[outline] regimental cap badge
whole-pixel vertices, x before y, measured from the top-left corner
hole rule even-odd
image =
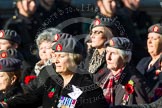
[[[59,43],[56,47],[56,51],[62,51],[62,45],[60,44]]]
[[[158,26],[154,26],[152,31],[154,32],[158,32],[159,29]]]
[[[94,21],[94,25],[98,25],[102,22],[98,19],[97,19]]]
[[[114,46],[115,44],[113,40],[111,39],[109,42],[110,47],[111,46]]]
[[[60,35],[59,34],[55,34],[54,37],[54,42],[58,41],[60,37]]]
[[[2,58],[6,58],[7,56],[7,52],[2,52],[0,56]]]
[[[0,30],[0,38],[3,38],[5,34],[4,31],[5,30]]]

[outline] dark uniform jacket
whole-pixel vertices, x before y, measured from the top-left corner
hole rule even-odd
[[[21,96],[19,96],[7,101],[9,108],[34,108],[42,104],[43,106],[43,108],[59,108],[59,106],[72,106],[69,108],[100,108],[106,108],[107,106],[107,104],[103,96],[102,89],[95,85],[92,81],[89,75],[85,74],[80,74],[76,73],[71,80],[67,86],[63,88],[62,84],[63,84],[62,80],[63,79],[57,76],[50,77],[46,82],[45,85],[36,90],[32,93]]]
[[[142,77],[140,73],[135,69],[132,68],[127,65],[124,69],[120,77],[117,82],[113,82],[115,83],[113,87],[114,91],[114,105],[122,105],[126,104],[124,105],[140,104],[147,103],[148,101],[147,95],[145,89],[146,88],[145,81]],[[129,97],[127,101],[124,100],[124,95],[126,95],[128,90],[128,88],[126,91],[125,87],[128,83],[130,80],[134,82],[135,83],[131,86],[133,86],[134,92],[130,94],[129,93]],[[102,86],[102,83],[101,84]]]
[[[162,93],[158,94],[158,96],[153,92],[157,91],[158,88],[158,92],[162,92],[162,90],[159,88],[162,88],[161,83],[162,79],[161,75],[162,76],[161,72],[159,75],[156,75],[156,71],[159,70],[160,70],[160,57],[159,60],[156,61],[153,66],[151,66],[148,70],[148,66],[151,61],[151,57],[146,57],[144,58],[138,63],[137,67],[136,67],[139,72],[143,75],[144,75],[147,81],[149,88],[148,90],[147,88],[147,90],[149,97],[150,101],[154,101],[160,97],[162,96]]]
[[[23,90],[20,85],[21,84],[17,83],[13,86],[12,85],[8,91],[5,92],[7,93],[4,93],[0,92],[0,102],[4,101],[4,102],[13,97],[19,95],[23,94]]]

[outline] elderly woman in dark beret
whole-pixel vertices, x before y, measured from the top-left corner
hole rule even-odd
[[[122,37],[114,37],[105,43],[106,49],[106,58],[107,68],[109,72],[109,73],[101,82],[100,86],[102,87],[104,93],[105,99],[106,97],[107,102],[113,106],[118,105],[127,105],[138,104],[147,103],[148,101],[147,95],[145,89],[147,86],[145,85],[145,81],[139,73],[134,67],[131,67],[129,63],[131,59],[132,55],[132,50],[131,52],[132,46],[132,44],[130,40],[126,38]]]
[[[41,105],[45,108],[75,108],[106,108],[108,104],[107,104],[105,99],[103,95],[102,89],[95,84],[93,82],[90,76],[84,72],[80,71],[82,70],[77,69],[77,65],[79,64],[82,59],[82,54],[83,48],[81,44],[75,39],[71,37],[69,38],[59,39],[59,41],[53,46],[53,50],[55,50],[55,61],[54,61],[56,68],[56,72],[53,72],[53,75],[48,79],[47,80],[43,86],[37,89],[33,92],[25,95],[15,97],[15,98],[9,100],[5,103],[0,103],[4,106],[10,108],[24,108],[35,107]]]
[[[11,57],[8,57],[7,52],[4,51],[0,53],[1,58],[0,61],[0,101],[4,101],[4,102],[11,98],[12,97],[23,93],[23,91],[20,85],[21,68],[21,60]]]
[[[162,24],[158,23],[160,24],[155,24],[149,27],[148,30],[147,48],[150,57],[144,57],[137,65],[137,70],[147,79],[148,85],[150,89],[148,89],[148,93],[150,102],[152,102],[156,100],[160,97],[162,96],[162,80],[161,67],[160,63],[162,59]]]

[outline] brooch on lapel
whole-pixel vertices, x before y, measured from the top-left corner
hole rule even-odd
[[[134,82],[131,80],[128,81],[128,82],[124,87],[126,91],[126,94],[124,94],[123,99],[123,100],[122,104],[125,105],[126,105],[129,99],[129,95],[134,93]]]
[[[53,97],[55,93],[55,89],[53,87],[49,93],[48,92],[48,97],[51,98]]]

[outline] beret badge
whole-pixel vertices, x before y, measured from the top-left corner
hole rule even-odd
[[[153,29],[154,32],[157,32],[159,30],[158,26],[154,26]]]
[[[110,40],[109,43],[110,46],[114,46],[115,44],[113,40]]]
[[[0,30],[0,38],[3,38],[4,36],[4,31],[2,30]]]
[[[102,22],[98,19],[97,19],[94,21],[94,25],[98,25]]]
[[[57,52],[58,51],[62,51],[62,45],[60,44],[59,43],[56,47]]]
[[[54,38],[54,42],[58,41],[60,37],[60,35],[59,34],[55,34]]]
[[[7,52],[2,52],[4,53],[1,53],[0,57],[2,58],[6,58],[7,56]]]

